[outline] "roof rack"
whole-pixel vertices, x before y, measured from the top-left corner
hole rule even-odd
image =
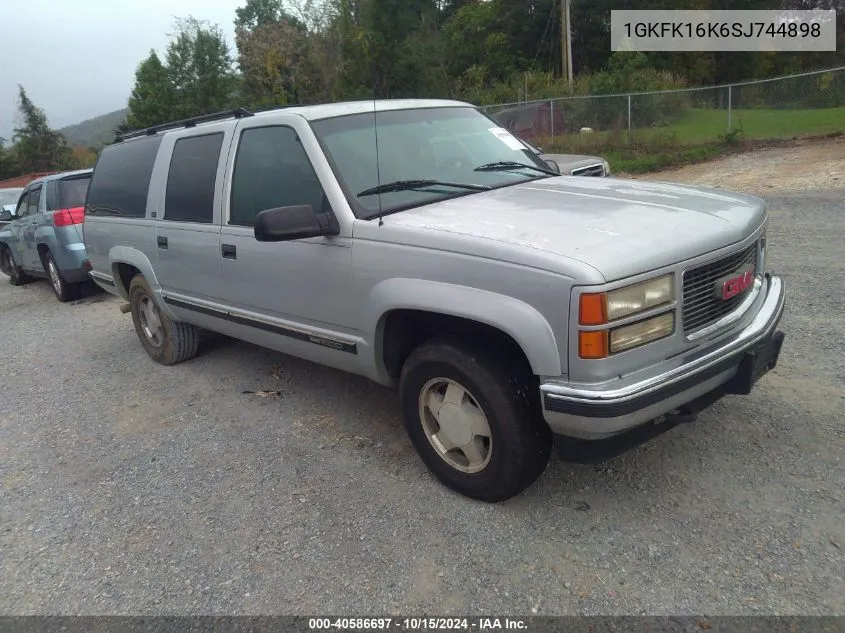
[[[256,108],[252,108],[251,111],[253,113],[259,113],[269,111],[282,109],[294,107],[300,107],[304,104],[284,104],[282,105],[271,105],[261,106]]]
[[[191,128],[198,124],[233,118],[240,118],[253,116],[254,112],[245,108],[241,107],[231,110],[208,114],[158,125],[120,135],[115,138],[115,142],[119,142],[133,138],[145,136],[151,136],[163,131],[180,128]]]

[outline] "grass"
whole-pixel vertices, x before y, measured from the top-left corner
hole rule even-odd
[[[745,141],[778,140],[801,136],[817,136],[845,131],[845,107],[822,109],[787,110],[745,109],[732,111],[732,134],[727,134],[727,110],[695,109],[687,111],[676,121],[668,126],[634,129],[630,133],[626,130],[601,131],[590,134],[571,134],[537,140],[546,152],[555,152],[600,155],[606,158],[614,172],[643,173],[707,160],[735,149]]]
[[[750,140],[765,140],[786,138],[795,136],[816,135],[845,131],[845,107],[820,109],[786,110],[746,109],[732,111],[731,118],[732,128],[741,130],[744,138]],[[716,140],[727,133],[727,110],[689,110],[676,122],[667,128],[673,130],[680,144],[700,144]]]
[[[604,155],[610,164],[612,173],[622,173],[637,174],[658,171],[678,166],[706,161],[726,153],[727,147],[720,144],[711,144],[692,147],[681,148],[676,151],[644,152],[634,152],[622,150],[610,150]]]

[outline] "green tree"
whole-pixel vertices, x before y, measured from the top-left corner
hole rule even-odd
[[[0,137],[0,179],[4,179],[15,175],[16,171],[12,154],[5,146],[6,142],[5,138]]]
[[[231,55],[223,33],[218,26],[190,17],[176,21],[177,29],[166,49],[163,62],[155,50],[137,67],[134,87],[129,102],[128,120],[114,131],[118,133],[226,109],[236,104],[240,99],[238,92],[238,79],[233,71]]]
[[[49,128],[45,113],[30,100],[23,87],[19,85],[19,112],[22,124],[14,130],[12,153],[17,171],[25,173],[67,169],[73,167],[73,159],[65,137],[60,133]]]
[[[238,65],[242,74],[244,95],[248,105],[253,106],[306,102],[321,99],[321,83],[314,53],[317,36],[310,37],[304,22],[287,12],[280,0],[248,0],[244,7],[236,9],[236,47],[238,51]]]
[[[173,92],[173,105],[170,118],[181,119],[222,110],[232,105],[236,99],[237,80],[232,71],[232,59],[223,33],[219,26],[190,17],[177,21],[177,32],[168,46],[166,54],[166,66]]]
[[[305,31],[305,24],[286,11],[281,0],[247,0],[246,6],[235,9],[236,17],[234,22],[236,27],[240,27],[249,31],[254,29],[258,26],[277,23],[285,21],[300,30]]]
[[[134,88],[128,102],[129,108],[126,124],[126,129],[136,129],[148,127],[166,122],[173,118],[174,96],[173,85],[167,69],[162,63],[153,49],[148,58],[139,65],[136,71]]]
[[[301,103],[319,99],[319,79],[315,76],[318,72],[309,54],[311,43],[305,33],[286,20],[262,24],[250,30],[237,26],[236,39],[239,51],[239,66],[243,75],[245,95],[249,106],[294,103]]]
[[[374,94],[381,98],[419,96],[438,96],[447,93],[438,23],[439,16],[437,3],[433,0],[338,0],[332,28],[336,29],[339,37],[342,65],[339,81],[339,92],[350,97],[366,97]]]
[[[467,4],[457,10],[444,27],[444,34],[448,59],[447,67],[451,76],[461,78],[462,85],[468,85],[475,89],[483,88],[493,82],[506,80],[516,69],[516,60],[508,42],[508,35],[504,31],[496,1],[487,3]]]

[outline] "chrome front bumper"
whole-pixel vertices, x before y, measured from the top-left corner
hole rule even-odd
[[[765,301],[750,324],[714,348],[703,352],[696,350],[678,360],[675,366],[635,382],[618,381],[599,385],[574,384],[555,380],[544,381],[540,387],[544,416],[552,431],[558,434],[597,440],[613,436],[655,419],[722,386],[734,377],[745,352],[774,334],[783,312],[785,292],[784,284],[779,277],[766,275]]]

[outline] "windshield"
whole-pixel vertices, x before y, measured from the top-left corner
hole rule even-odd
[[[376,159],[376,141],[373,112],[313,121],[312,126],[356,215],[363,219],[378,216],[381,197],[381,212],[388,213],[452,197],[471,194],[483,189],[500,187],[545,177],[548,167],[506,130],[472,107],[446,107],[442,108],[409,109],[378,112],[375,118],[378,125],[378,166]],[[373,194],[367,192],[380,185],[408,180],[413,181],[425,180],[478,186],[473,188],[432,185]],[[492,163],[521,163],[530,167],[500,165],[494,169],[477,169]]]
[[[0,189],[0,207],[7,205],[16,205],[22,191],[21,187],[16,189]]]

